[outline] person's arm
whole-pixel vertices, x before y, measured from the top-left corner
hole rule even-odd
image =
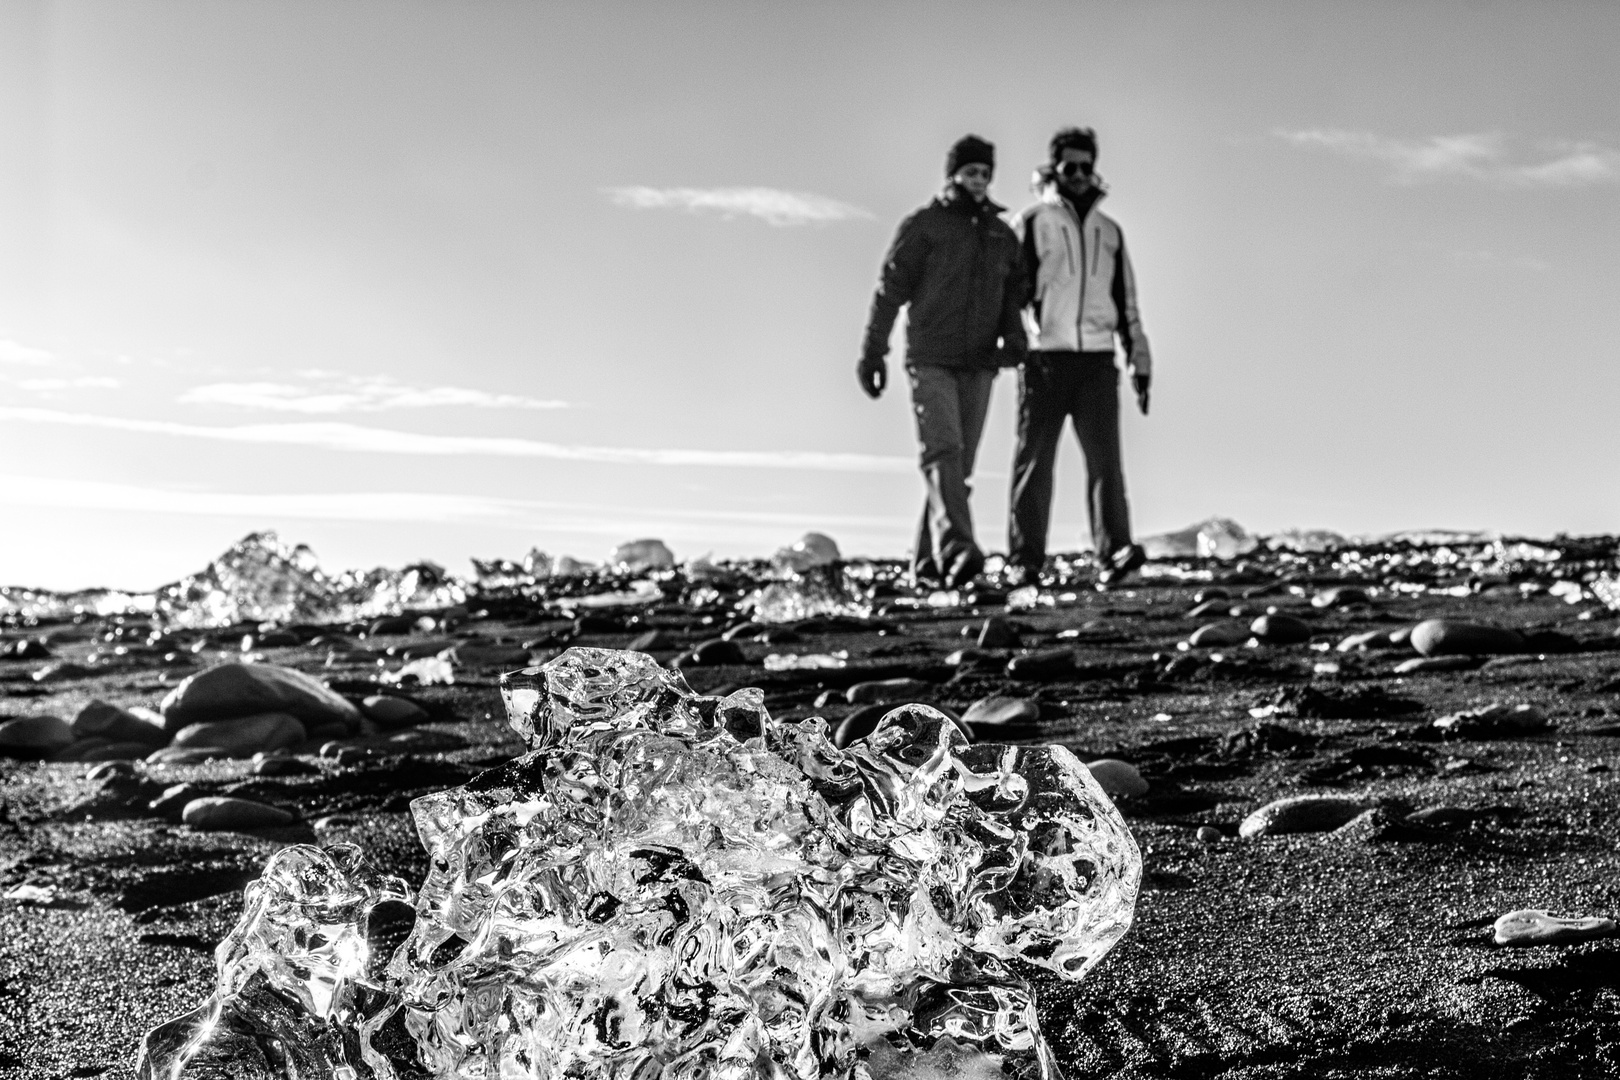
[[[1022,363],[1028,352],[1027,338],[1022,316],[1023,310],[1030,301],[1032,289],[1029,284],[1031,277],[1027,269],[1024,243],[1020,241],[1013,257],[1004,284],[1003,299],[998,331],[1001,341],[1002,353],[1008,366]]]
[[[862,353],[863,360],[882,361],[888,353],[890,335],[900,309],[911,301],[926,263],[929,245],[924,229],[919,224],[920,213],[909,216],[901,225],[884,261],[879,284],[872,300]]]
[[[1111,292],[1117,315],[1117,329],[1141,413],[1147,415],[1152,374],[1152,357],[1139,312],[1134,274],[1121,230],[1120,243],[1115,262]]]

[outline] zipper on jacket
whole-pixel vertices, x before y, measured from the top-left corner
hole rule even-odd
[[[1100,252],[1100,229],[1094,226],[1093,235],[1092,270],[1091,271],[1092,277],[1096,275],[1099,268]]]
[[[1083,219],[1077,230],[1079,235],[1081,272],[1079,276],[1079,305],[1077,310],[1076,343],[1078,350],[1084,351],[1083,331],[1087,275],[1086,270],[1086,252]]]

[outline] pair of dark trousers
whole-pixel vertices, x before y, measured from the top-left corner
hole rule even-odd
[[[1017,439],[1011,493],[1009,537],[1009,562],[1034,570],[1045,563],[1051,511],[1055,460],[1065,418],[1071,419],[1087,469],[1089,522],[1098,558],[1106,559],[1131,543],[1119,431],[1118,375],[1112,352],[1032,352],[1021,370]]]
[[[966,555],[971,559],[980,557],[972,526],[969,482],[988,410],[995,369],[913,364],[908,366],[918,437],[921,447],[920,464],[927,493],[912,560],[913,575],[921,579],[944,580]]]

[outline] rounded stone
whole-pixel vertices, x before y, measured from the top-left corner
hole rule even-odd
[[[448,649],[448,657],[453,663],[474,668],[520,669],[528,666],[532,660],[528,650],[518,645],[481,641],[464,641]]]
[[[836,728],[833,739],[834,745],[840,748],[846,748],[856,741],[870,734],[876,728],[878,723],[891,709],[885,704],[870,704],[856,709],[843,719]]]
[[[1020,635],[1005,618],[998,616],[991,616],[984,621],[977,636],[977,646],[985,649],[1000,648],[1017,648],[1021,643]]]
[[[150,744],[130,741],[116,741],[96,737],[79,740],[67,747],[52,754],[49,760],[88,762],[129,761],[143,758],[153,750]]]
[[[61,750],[74,742],[74,735],[71,726],[59,717],[44,715],[11,719],[0,723],[0,755],[27,758],[42,758]]]
[[[1116,759],[1105,758],[1086,763],[1086,767],[1105,792],[1114,797],[1136,797],[1146,794],[1150,786],[1135,767],[1126,762]]]
[[[310,727],[339,722],[349,731],[357,730],[361,717],[358,707],[317,680],[296,670],[268,664],[225,663],[188,677],[164,698],[161,707],[166,729],[173,732],[190,725],[269,713],[287,713]]]
[[[1431,619],[1420,623],[1411,630],[1410,643],[1415,650],[1425,656],[1460,655],[1499,655],[1523,652],[1525,648],[1525,639],[1518,631],[1506,628],[1447,619]]]
[[[1336,644],[1336,651],[1341,652],[1362,651],[1387,647],[1388,643],[1388,633],[1380,630],[1371,630],[1349,635]]]
[[[935,688],[933,684],[912,678],[894,678],[883,680],[875,680],[856,683],[847,689],[845,695],[846,701],[851,704],[895,703],[920,700],[927,697]]]
[[[1217,843],[1223,838],[1224,834],[1218,829],[1212,826],[1205,825],[1198,828],[1195,835],[1200,842],[1207,844]]]
[[[148,809],[156,815],[172,819],[178,818],[186,805],[201,796],[201,789],[194,784],[182,783],[169,786],[148,803]]]
[[[429,713],[420,705],[411,699],[394,695],[371,695],[361,702],[362,710],[366,716],[381,727],[388,729],[400,728],[421,723],[429,719]]]
[[[232,757],[229,751],[212,747],[176,747],[170,746],[157,749],[148,754],[144,760],[153,765],[192,765]]]
[[[629,651],[642,652],[669,651],[675,649],[677,645],[671,636],[661,629],[653,629],[644,632],[632,639],[626,647]]]
[[[1240,825],[1239,835],[1244,838],[1291,833],[1323,832],[1335,829],[1356,818],[1367,808],[1365,804],[1347,797],[1323,795],[1304,795],[1282,799],[1266,804],[1249,815]]]
[[[1541,909],[1521,909],[1503,915],[1496,920],[1493,927],[1493,937],[1496,944],[1515,947],[1528,947],[1577,942],[1614,934],[1617,929],[1616,920],[1605,917],[1566,917],[1554,916]]]
[[[148,749],[169,744],[171,734],[165,731],[160,717],[145,710],[143,716],[96,698],[83,707],[75,717],[71,726],[76,737],[83,738],[95,736],[116,742],[135,742],[145,744]]]
[[[88,771],[85,778],[87,781],[98,782],[115,777],[129,777],[134,775],[134,769],[126,760],[105,760]]]
[[[1038,702],[1029,699],[997,695],[993,695],[974,702],[963,715],[963,719],[970,727],[992,729],[1000,727],[1011,727],[1033,724],[1039,720],[1040,710]]]
[[[1323,590],[1315,595],[1311,601],[1313,608],[1332,608],[1343,607],[1355,604],[1366,604],[1371,602],[1370,597],[1365,590],[1352,586],[1337,586]]]
[[[719,638],[703,641],[681,659],[687,662],[680,666],[730,666],[747,664],[748,660],[741,646],[735,642]]]
[[[1472,656],[1460,655],[1446,655],[1430,657],[1414,657],[1400,663],[1393,669],[1396,674],[1404,674],[1424,672],[1470,670],[1480,665],[1478,660]]]
[[[1187,640],[1189,645],[1197,648],[1240,645],[1251,636],[1248,628],[1237,622],[1229,620],[1200,626]]]
[[[237,719],[189,725],[175,734],[171,747],[190,749],[206,748],[220,750],[233,757],[248,758],[259,752],[297,747],[306,740],[306,729],[297,719],[285,713],[272,712]]]
[[[294,815],[287,810],[250,800],[223,796],[212,796],[193,799],[184,805],[180,819],[187,825],[198,830],[217,830],[250,829],[284,825],[294,821]]]
[[[1312,633],[1310,626],[1302,620],[1283,614],[1273,613],[1260,616],[1251,623],[1249,628],[1253,635],[1263,642],[1277,645],[1300,644],[1310,640]]]
[[[1209,599],[1198,604],[1187,613],[1188,618],[1200,619],[1216,615],[1224,614],[1230,606],[1230,602],[1223,597]]]
[[[1009,677],[1016,679],[1038,679],[1058,677],[1071,673],[1075,666],[1074,653],[1068,649],[1054,649],[1030,653],[1012,658],[1007,664],[1006,672]]]

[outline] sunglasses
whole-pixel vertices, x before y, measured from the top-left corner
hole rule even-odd
[[[957,170],[958,174],[970,177],[983,177],[987,178],[993,176],[993,171],[991,167],[983,165],[967,165]]]
[[[1093,175],[1094,163],[1090,161],[1079,161],[1067,160],[1058,164],[1055,169],[1056,174],[1065,179],[1073,179],[1079,176],[1089,177]]]

